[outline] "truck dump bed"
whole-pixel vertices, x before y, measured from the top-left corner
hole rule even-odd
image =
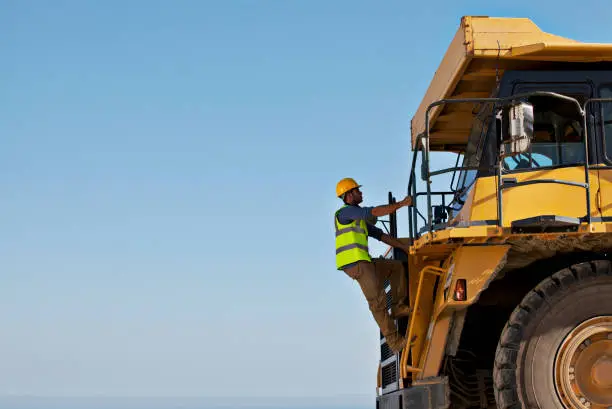
[[[461,24],[441,62],[419,107],[411,122],[412,146],[415,147],[418,136],[425,132],[425,114],[428,107],[432,102],[442,99],[457,98],[484,98],[494,96],[497,78],[501,77],[505,70],[520,69],[554,69],[568,64],[612,61],[612,44],[584,43],[543,32],[528,18],[497,18],[466,16],[461,19]],[[430,110],[430,150],[462,150],[467,142],[474,114],[472,104],[447,104]]]

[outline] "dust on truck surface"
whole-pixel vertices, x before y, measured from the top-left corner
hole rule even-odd
[[[382,268],[399,269],[407,276],[412,315],[395,323],[412,343],[396,355],[388,348],[381,334],[376,403],[377,409],[464,408],[612,409],[612,112],[612,44],[583,43],[544,32],[528,18],[467,17],[463,19],[411,122],[413,155],[408,190],[416,204],[408,210],[409,237],[399,239],[410,244],[409,255],[397,251],[373,260]],[[432,160],[437,154],[450,156],[449,169],[433,169]],[[397,235],[397,216],[391,215],[391,233]]]

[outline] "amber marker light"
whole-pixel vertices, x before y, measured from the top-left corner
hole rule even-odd
[[[454,295],[454,300],[457,301],[466,301],[467,297],[466,280],[464,279],[458,279],[455,286]]]

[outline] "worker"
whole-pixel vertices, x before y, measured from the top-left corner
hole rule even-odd
[[[391,309],[391,316],[387,311],[386,295],[384,288],[384,279],[371,261],[368,249],[368,237],[372,237],[393,247],[402,249],[407,252],[407,246],[400,241],[386,234],[374,225],[378,217],[391,214],[403,206],[412,206],[412,199],[409,195],[404,199],[396,203],[374,207],[359,207],[363,199],[360,185],[353,178],[344,178],[337,183],[336,194],[345,204],[335,214],[336,254],[337,269],[343,271],[350,277],[358,282],[367,301],[371,312],[390,348],[396,353],[402,350],[406,344],[406,339],[398,331],[392,319],[411,315],[411,309],[404,301],[407,293],[404,273],[390,278],[393,293]]]

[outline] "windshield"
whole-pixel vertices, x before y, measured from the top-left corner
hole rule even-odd
[[[478,170],[462,170],[454,173],[458,173],[455,185],[451,187],[451,190],[455,192],[453,200],[450,204],[451,208],[456,211],[461,209],[464,204],[470,187],[476,179]],[[464,158],[463,162],[461,166],[463,167],[467,166],[465,162],[469,162],[470,158]]]
[[[487,150],[487,136],[493,113],[493,104],[487,103],[482,106],[474,120],[473,127],[468,139],[468,141],[461,165],[462,168],[471,168],[480,167],[483,151]],[[456,174],[455,185],[451,185],[451,190],[455,192],[454,199],[449,206],[455,211],[460,210],[463,206],[470,188],[478,176],[479,171],[475,169],[463,169]]]

